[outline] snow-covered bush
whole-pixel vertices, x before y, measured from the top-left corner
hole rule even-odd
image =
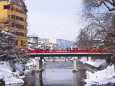
[[[25,62],[25,58],[28,56],[23,52],[21,52],[22,48],[16,45],[15,42],[17,40],[17,36],[13,34],[11,34],[15,32],[10,28],[7,30],[6,31],[2,30],[2,29],[6,28],[4,27],[10,25],[11,24],[6,24],[5,26],[5,23],[3,28],[1,25],[0,28],[0,60],[11,60],[11,59],[15,61],[16,60],[20,62],[21,64],[22,60],[24,62]],[[24,58],[24,61],[23,60]]]
[[[0,79],[3,79],[5,82],[5,84],[11,84],[20,83],[24,83],[24,81],[20,78],[19,73],[20,72],[12,72],[13,69],[12,68],[10,65],[11,64],[7,61],[8,62],[2,62],[4,61],[0,62]]]

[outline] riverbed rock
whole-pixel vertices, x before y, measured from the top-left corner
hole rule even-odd
[[[2,79],[0,79],[0,86],[5,86],[5,81]]]

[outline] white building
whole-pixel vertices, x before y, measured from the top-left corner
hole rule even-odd
[[[37,49],[38,47],[38,41],[39,37],[38,36],[30,35],[32,36],[28,36],[28,48],[31,49]]]

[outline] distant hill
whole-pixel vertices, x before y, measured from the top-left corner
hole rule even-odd
[[[61,39],[57,39],[56,42],[58,44],[59,48],[65,48],[63,49],[70,48],[74,43],[74,41],[72,41]]]

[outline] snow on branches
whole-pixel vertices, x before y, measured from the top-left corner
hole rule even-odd
[[[8,60],[12,59],[13,60],[18,60],[21,64],[22,61],[20,60],[22,60],[26,57],[27,57],[25,53],[21,52],[21,48],[22,47],[16,46],[15,42],[17,38],[18,37],[10,32],[12,32],[11,29],[5,31],[1,29],[3,29],[3,28],[9,25],[10,24],[6,24],[8,25],[0,26],[0,59],[3,60]]]

